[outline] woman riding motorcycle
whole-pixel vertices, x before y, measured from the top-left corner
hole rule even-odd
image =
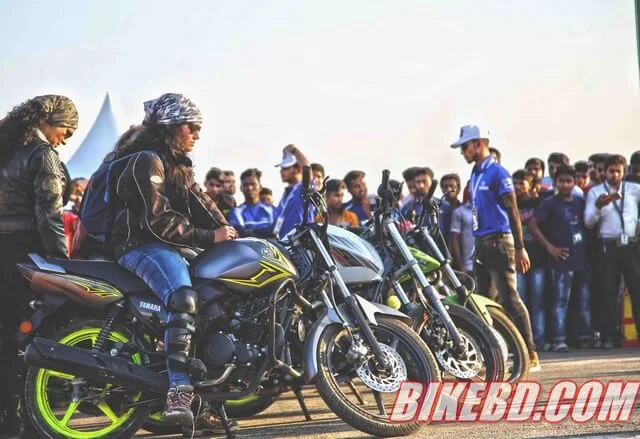
[[[117,161],[110,170],[109,185],[110,195],[107,225],[107,243],[113,250],[118,264],[140,277],[163,302],[170,312],[164,339],[169,379],[169,386],[163,418],[168,422],[190,426],[195,419],[191,410],[194,394],[188,371],[188,358],[191,336],[194,331],[198,300],[197,293],[192,288],[187,265],[178,248],[183,247],[207,248],[218,242],[236,238],[236,230],[227,225],[223,216],[209,197],[194,183],[192,163],[188,156],[198,139],[202,121],[201,112],[192,101],[182,95],[170,93],[144,103],[145,117],[142,126],[133,128],[131,135],[123,135],[124,143],[116,147]],[[212,413],[205,413],[203,417],[211,419]]]
[[[0,309],[0,350],[0,406],[1,416],[0,433],[18,434],[20,430],[20,419],[17,413],[21,380],[16,379],[19,367],[15,337],[27,295],[21,293],[22,282],[15,265],[31,252],[66,258],[67,250],[62,215],[62,210],[68,199],[69,174],[58,156],[56,148],[64,144],[78,126],[78,112],[73,102],[65,96],[53,95],[36,96],[14,108],[0,123],[0,298],[2,305]]]

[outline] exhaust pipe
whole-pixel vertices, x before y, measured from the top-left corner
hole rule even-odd
[[[104,354],[61,344],[45,338],[36,337],[31,344],[27,346],[25,353],[25,362],[30,365],[82,377],[103,384],[114,383],[129,388],[150,390],[163,394],[167,392],[168,382],[166,374],[157,373],[143,366],[131,363],[122,358],[114,357]]]

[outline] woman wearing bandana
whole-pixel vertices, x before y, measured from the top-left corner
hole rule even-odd
[[[109,186],[111,194],[107,224],[107,243],[114,251],[115,258],[121,266],[139,276],[162,301],[170,312],[164,338],[170,387],[163,416],[167,422],[191,426],[194,419],[191,407],[194,394],[188,371],[188,359],[191,337],[194,330],[198,301],[197,293],[193,290],[187,266],[178,249],[186,247],[208,248],[218,242],[236,238],[236,231],[227,224],[223,216],[209,197],[194,183],[192,165],[188,156],[198,139],[202,121],[201,112],[191,100],[179,94],[170,93],[144,103],[145,117],[142,126],[133,128],[123,136],[115,151],[116,158],[124,158],[115,162],[110,172]],[[196,429],[212,429],[222,427],[211,411],[205,411],[196,421]]]
[[[0,371],[0,433],[17,434],[20,430],[20,418],[17,412],[21,380],[16,379],[19,367],[14,335],[17,330],[26,296],[19,291],[23,285],[15,265],[31,252],[66,258],[68,254],[63,225],[62,210],[68,199],[69,174],[58,157],[57,148],[65,143],[78,126],[78,112],[73,102],[67,97],[55,95],[36,96],[14,108],[0,122],[0,299],[2,303],[0,310],[0,335],[1,339]]]

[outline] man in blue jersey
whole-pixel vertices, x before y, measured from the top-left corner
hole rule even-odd
[[[251,168],[244,171],[241,175],[241,190],[246,201],[238,207],[234,208],[229,215],[229,221],[242,237],[250,236],[253,237],[268,238],[273,236],[273,227],[275,219],[274,207],[265,204],[260,201],[261,181],[262,172],[255,168]]]
[[[305,166],[310,166],[310,162],[302,152],[294,145],[290,144],[283,149],[283,157],[281,162],[275,165],[279,167],[282,181],[288,185],[275,211],[275,222],[273,230],[273,234],[279,238],[282,238],[297,225],[302,223],[304,206],[301,195],[302,189],[302,168]],[[310,222],[313,218],[311,211],[308,219]]]
[[[347,211],[353,212],[358,218],[361,224],[368,220],[371,216],[371,211],[367,186],[365,179],[365,172],[357,170],[352,170],[346,174],[343,180],[351,196],[351,200],[343,205]]]
[[[475,163],[470,180],[470,192],[472,208],[472,223],[473,235],[476,240],[476,272],[478,292],[485,295],[489,295],[493,283],[498,294],[498,299],[525,339],[529,349],[531,371],[541,370],[533,338],[529,314],[517,290],[516,269],[525,274],[530,267],[530,261],[524,246],[523,232],[516,201],[515,191],[511,175],[490,155],[489,144],[489,131],[474,125],[468,125],[461,128],[459,138],[451,147],[455,149],[460,148],[462,155],[468,163]]]

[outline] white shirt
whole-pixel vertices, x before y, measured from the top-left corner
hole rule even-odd
[[[636,234],[636,229],[638,222],[638,204],[640,201],[640,184],[625,181],[621,183],[620,190],[617,191],[609,187],[607,183],[600,184],[590,189],[587,195],[585,214],[585,225],[591,229],[599,224],[598,237],[606,239],[614,239],[619,237],[622,233],[622,224],[620,215],[614,204],[620,209],[623,205],[624,233],[628,236],[633,238]],[[595,202],[600,195],[615,192],[620,192],[623,196],[622,200],[613,201],[601,209],[597,209]]]

